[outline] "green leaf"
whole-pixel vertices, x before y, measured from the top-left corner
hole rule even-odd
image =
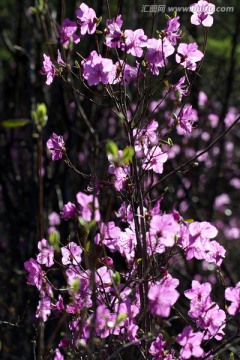
[[[230,360],[234,360],[235,358],[235,356],[233,352],[231,352],[230,355]]]
[[[97,22],[96,26],[98,27],[102,20],[102,16],[101,15],[98,19],[97,17]]]
[[[94,220],[93,220],[89,222],[85,221],[82,217],[78,217],[79,226],[79,230],[81,235],[84,239],[87,239],[88,235],[92,228],[96,225],[96,221]]]
[[[126,313],[121,313],[123,314],[119,314],[116,319],[115,325],[117,325],[121,322],[125,320],[128,316]]]
[[[171,137],[170,139],[169,137],[167,141],[168,143],[172,148],[173,144]]]
[[[78,292],[80,285],[80,280],[81,279],[77,278],[72,282],[72,287],[75,294]]]
[[[118,148],[117,144],[113,141],[112,140],[108,140],[106,144],[106,149],[107,155],[112,155],[114,160],[116,160],[118,157]]]
[[[90,241],[87,241],[85,248],[85,251],[88,253],[90,251],[91,243]]]
[[[192,219],[185,219],[187,220],[183,220],[188,223],[192,223],[196,220]]]
[[[125,118],[122,112],[119,112],[118,115],[118,119],[121,124],[124,124]]]
[[[132,146],[128,146],[123,150],[122,159],[123,163],[125,164],[129,164],[132,160],[134,154],[134,150]]]
[[[120,285],[121,281],[121,277],[119,272],[115,272],[113,275],[113,280],[115,284],[116,285]]]
[[[53,246],[55,251],[59,251],[60,250],[59,246],[60,240],[60,233],[57,231],[52,232],[49,236],[49,243]]]
[[[7,120],[4,120],[0,122],[0,125],[5,128],[15,128],[22,127],[30,123],[30,120],[28,119],[11,119]]]
[[[37,109],[32,111],[32,118],[39,132],[40,131],[41,131],[46,124],[48,119],[47,112],[47,108],[45,104],[43,103],[39,104],[37,104],[36,108]]]
[[[137,262],[137,266],[142,260],[142,258],[138,258],[136,264]]]

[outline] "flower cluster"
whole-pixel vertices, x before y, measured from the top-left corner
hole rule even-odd
[[[36,287],[41,295],[35,315],[45,322],[50,318],[64,316],[68,319],[67,328],[55,351],[55,360],[63,358],[62,352],[78,351],[87,356],[93,343],[96,352],[105,346],[102,356],[107,358],[120,341],[126,349],[131,343],[138,356],[144,348],[154,360],[166,360],[200,358],[208,356],[205,350],[206,341],[223,339],[227,319],[226,314],[211,297],[212,286],[210,282],[193,280],[192,287],[184,292],[185,297],[190,300],[190,309],[182,315],[191,319],[191,326],[173,328],[171,322],[175,321],[174,310],[180,315],[182,275],[177,277],[183,264],[190,264],[194,261],[213,268],[220,267],[227,251],[216,240],[218,232],[216,227],[208,221],[183,220],[177,205],[170,211],[163,210],[161,202],[167,189],[160,187],[165,169],[171,169],[167,176],[174,174],[172,160],[181,149],[167,136],[175,130],[178,138],[183,135],[183,146],[194,132],[194,124],[198,119],[198,114],[187,101],[181,102],[192,88],[186,73],[197,70],[204,56],[196,43],[183,43],[179,16],[169,18],[164,29],[154,37],[148,37],[142,29],[124,29],[122,17],[119,15],[106,21],[103,41],[107,50],[103,57],[98,51],[93,50],[76,63],[80,83],[89,88],[95,85],[103,98],[107,94],[115,105],[113,111],[118,117],[118,126],[125,130],[125,137],[121,144],[118,135],[116,142],[107,142],[107,153],[103,156],[110,166],[101,181],[96,174],[84,176],[85,180],[89,180],[88,189],[77,192],[75,204],[70,201],[63,205],[59,213],[52,212],[49,216],[49,240],[40,239],[36,257],[25,262],[28,283]],[[100,33],[97,28],[101,20],[88,5],[82,2],[76,12],[76,20],[66,19],[58,28],[60,44],[71,51],[82,44],[84,37]],[[44,53],[43,72],[47,77],[47,85],[51,84],[54,77],[72,66],[59,52],[56,66]],[[207,1],[200,0],[197,4],[193,4],[191,22],[196,25],[211,26],[213,9],[209,11]],[[46,145],[54,160],[60,160],[64,154],[70,164],[63,137],[53,133]],[[225,300],[232,302],[227,311],[231,315],[236,315],[240,309],[239,283],[234,287],[225,288]],[[69,238],[53,241],[51,235],[62,220],[68,221],[71,229]],[[158,90],[159,84],[163,84],[162,99],[150,102],[150,96]],[[169,64],[186,75],[177,76],[170,84],[171,73]],[[116,197],[107,210],[104,208],[106,193]],[[137,101],[130,104],[130,85],[137,94]],[[217,199],[215,206],[219,209],[229,200],[223,197]],[[60,287],[54,275],[59,271],[65,283]],[[173,112],[164,111],[166,103],[171,103]],[[169,342],[167,331],[172,326],[169,332],[177,331]],[[202,94],[199,108],[207,102],[207,98]],[[163,115],[163,122],[158,121],[157,114],[160,109]],[[189,182],[183,177],[184,188],[190,188]],[[216,123],[216,118],[211,116],[212,121]]]

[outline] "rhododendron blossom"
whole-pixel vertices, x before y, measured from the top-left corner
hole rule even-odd
[[[41,290],[42,286],[43,276],[44,275],[42,270],[41,267],[37,261],[32,258],[30,258],[30,260],[25,262],[24,264],[24,268],[29,272],[28,278],[27,279],[29,284],[34,285],[39,289],[37,290]]]
[[[44,59],[43,64],[42,74],[47,76],[46,84],[49,85],[52,83],[56,72],[52,62],[50,59],[50,57],[45,54],[43,54]]]
[[[160,147],[154,147],[151,149],[146,151],[146,157],[142,165],[144,170],[152,170],[156,173],[161,174],[163,171],[163,162],[164,164],[167,160],[168,156],[166,153],[163,153]]]
[[[76,14],[79,24],[80,22],[81,33],[82,35],[87,34],[85,33],[91,34],[95,33],[97,20],[95,11],[91,8],[87,7],[89,6],[84,3],[81,3],[78,10],[77,9]]]
[[[70,202],[68,202],[68,203],[64,205],[62,211],[60,213],[61,217],[66,219],[68,218],[72,218],[74,219],[76,217],[77,213],[77,209],[75,205],[76,204],[74,204]]]
[[[181,351],[180,352],[181,359],[189,359],[193,356],[197,358],[201,358],[204,354],[204,352],[200,345],[201,345],[203,338],[203,333],[199,332],[194,333],[193,329],[189,326],[188,326],[183,329],[182,333],[178,335],[177,340],[177,341],[182,347]]]
[[[213,23],[213,17],[211,16],[215,11],[215,5],[204,0],[199,0],[198,2],[193,4],[190,7],[190,11],[194,13],[191,17],[191,23],[194,25],[198,25],[202,24],[205,27],[211,27]]]
[[[107,26],[105,30],[105,36],[106,36],[105,40],[105,44],[109,47],[111,48],[120,47],[123,34],[121,29],[123,22],[121,18],[121,15],[118,15],[117,17],[110,20],[107,20],[106,23]]]
[[[157,39],[151,38],[153,39],[148,39],[147,44],[147,51],[146,58],[150,65],[150,70],[154,75],[158,75],[159,71],[158,67],[164,67],[167,63],[167,57],[168,57],[174,53],[174,48],[173,46],[167,38],[162,39]]]
[[[104,84],[113,83],[114,80],[116,76],[116,67],[113,63],[111,59],[103,58],[100,54],[99,56],[95,50],[91,52],[91,54],[86,59],[82,61],[83,72],[83,76],[87,81],[90,86],[97,85],[101,82],[102,83]]]
[[[38,244],[39,253],[37,257],[37,259],[38,263],[43,264],[47,267],[51,267],[54,263],[53,259],[54,257],[54,250],[53,246],[50,245],[46,239],[42,239]]]
[[[72,39],[75,44],[76,42],[76,44],[80,42],[80,38],[75,33],[77,30],[77,26],[76,22],[70,20],[69,18],[65,19],[62,25],[58,28],[59,32],[60,40],[61,44],[66,47],[69,45],[69,41]]]
[[[52,155],[52,160],[58,160],[62,158],[62,154],[65,144],[62,136],[59,136],[54,133],[53,133],[50,138],[47,142],[47,147],[51,153]]]
[[[76,265],[78,265],[81,261],[81,257],[82,251],[81,247],[77,245],[73,242],[70,242],[66,247],[62,247],[61,249],[62,257],[62,264],[65,265],[71,264]]]
[[[138,29],[134,31],[130,30],[125,30],[124,35],[125,40],[122,46],[122,49],[128,53],[132,54],[132,55],[137,57],[141,57],[143,53],[143,51],[142,47],[146,46],[147,38],[147,37],[142,29]]]
[[[228,308],[228,313],[231,315],[235,315],[239,313],[240,309],[240,282],[238,282],[235,287],[230,287],[226,288],[225,293],[225,299],[231,302],[231,304]]]
[[[196,70],[197,65],[196,63],[202,59],[204,55],[203,54],[199,49],[198,51],[198,47],[196,43],[187,44],[185,43],[181,43],[178,47],[176,57],[176,62],[180,64],[185,68],[189,70]]]
[[[167,21],[166,32],[166,36],[168,40],[169,40],[172,45],[176,45],[177,44],[177,40],[180,39],[181,35],[180,24],[179,20],[179,16],[172,18]]]
[[[169,275],[158,282],[150,286],[149,292],[148,293],[150,312],[157,315],[164,317],[168,317],[170,315],[171,307],[178,300],[179,294],[176,288],[179,284],[179,279],[174,279]]]
[[[97,197],[92,195],[87,195],[82,192],[78,192],[76,196],[78,204],[79,204],[79,215],[86,221],[91,221],[92,217],[93,203],[94,201],[94,208],[95,210],[94,215],[94,219],[95,221],[99,221],[100,220],[99,205]]]

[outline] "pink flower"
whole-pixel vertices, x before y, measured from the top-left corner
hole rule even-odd
[[[179,294],[176,288],[179,284],[179,280],[171,277],[171,275],[167,275],[169,276],[162,278],[157,284],[151,285],[148,293],[150,312],[152,313],[166,318],[170,315],[171,307],[178,300]]]
[[[49,85],[52,83],[55,75],[55,69],[51,60],[50,61],[50,57],[45,54],[43,54],[44,59],[43,64],[42,74],[47,76],[46,84]]]
[[[59,136],[54,133],[53,133],[50,138],[47,142],[47,147],[50,151],[52,155],[52,160],[55,161],[61,159],[62,157],[63,147],[64,149],[65,144],[62,136]]]
[[[219,307],[217,304],[212,302],[213,303],[210,303],[208,308],[200,315],[196,322],[196,324],[199,328],[204,330],[204,340],[208,340],[214,338],[219,341],[223,338],[224,334],[223,330],[226,324],[226,316],[225,312],[221,309]]]
[[[60,25],[58,29],[60,37],[60,42],[63,46],[67,47],[69,44],[70,39],[72,39],[75,44],[79,43],[80,42],[80,38],[75,33],[77,30],[77,26],[76,22],[70,20],[69,18],[65,19],[61,27]]]
[[[143,161],[142,166],[144,170],[152,170],[156,173],[161,174],[163,171],[163,163],[167,162],[168,156],[166,153],[163,153],[160,147],[153,147],[153,148],[147,151],[145,155],[146,155],[146,157]]]
[[[113,83],[116,76],[116,67],[113,63],[111,59],[103,58],[100,54],[99,56],[95,50],[90,53],[90,55],[86,59],[81,62],[83,69],[83,76],[87,81],[89,86],[91,86],[98,85],[100,82],[104,84]]]
[[[49,225],[51,226],[55,226],[60,224],[60,220],[59,215],[55,212],[51,212],[48,217]]]
[[[183,76],[183,77],[179,79],[179,80],[176,84],[172,85],[172,89],[178,93],[178,99],[181,100],[182,98],[182,96],[187,96],[188,94],[188,85],[184,84],[185,82],[185,76]]]
[[[114,174],[116,178],[114,182],[114,187],[117,189],[115,190],[121,191],[123,188],[126,181],[128,177],[128,173],[129,167],[127,166],[123,167],[118,167],[114,168]]]
[[[203,57],[204,55],[200,50],[199,52],[198,47],[196,43],[192,43],[188,44],[184,43],[181,43],[178,47],[177,53],[176,56],[176,62],[180,64],[185,68],[189,70],[196,70],[197,64],[196,66],[196,62],[200,61]]]
[[[61,217],[65,219],[72,218],[74,219],[75,218],[77,214],[77,210],[75,205],[73,203],[69,202],[68,203],[64,205],[62,211],[60,213]]]
[[[39,289],[37,290],[41,290],[42,286],[43,277],[44,275],[40,265],[37,262],[37,261],[32,258],[30,258],[30,260],[25,262],[24,264],[24,268],[29,272],[28,278],[27,279],[29,284],[34,285]]]
[[[59,50],[57,52],[58,56],[57,54],[57,63],[61,66],[65,67],[66,65],[66,64],[63,60],[61,56],[61,54]]]
[[[178,40],[181,36],[181,33],[179,20],[179,16],[172,18],[167,21],[166,32],[166,38],[169,40],[172,45],[176,45],[177,43],[177,38]]]
[[[213,241],[208,242],[206,245],[206,255],[205,260],[210,263],[212,262],[216,264],[217,266],[221,266],[223,260],[225,256],[226,251],[223,246],[221,246],[218,242],[213,240]]]
[[[179,230],[179,226],[172,215],[173,214],[166,214],[162,215],[154,215],[151,220],[150,225],[150,233],[148,247],[150,251],[150,254],[156,252],[161,253],[165,251],[165,246],[170,247],[174,246],[174,237],[178,234]]]
[[[156,120],[152,120],[143,130],[135,129],[133,130],[133,134],[136,138],[135,143],[135,151],[140,151],[144,148],[146,148],[149,144],[154,143],[157,139],[157,132],[158,124]]]
[[[200,346],[203,339],[203,333],[199,332],[194,333],[192,327],[188,326],[183,329],[182,333],[178,335],[176,340],[182,347],[182,348],[180,352],[181,359],[190,359],[192,356],[198,358],[202,357],[204,355],[204,351],[203,350]]]
[[[64,356],[61,354],[59,349],[57,348],[55,351],[55,355],[53,360],[64,360]]]
[[[62,264],[65,265],[71,264],[76,265],[77,265],[81,262],[82,258],[81,257],[82,251],[81,247],[74,243],[75,242],[70,242],[66,247],[62,247],[61,249],[62,257]]]
[[[152,343],[150,347],[149,352],[153,356],[153,360],[162,360],[164,356],[164,353],[165,349],[164,349],[166,345],[166,341],[163,341],[163,336],[161,333]]]
[[[118,47],[120,47],[122,35],[122,31],[121,29],[123,22],[121,18],[121,15],[120,15],[115,18],[106,21],[107,27],[105,30],[106,37],[105,42],[106,46],[113,48]]]
[[[235,287],[230,287],[225,290],[225,299],[231,302],[231,304],[228,308],[228,313],[231,315],[235,315],[239,313],[240,309],[240,282],[238,282]]]
[[[173,54],[175,50],[173,46],[167,38],[162,39],[158,39],[152,38],[153,39],[148,39],[147,44],[147,50],[146,59],[150,64],[150,68],[151,72],[155,75],[158,75],[159,73],[158,67],[164,67],[167,63],[167,57],[168,57]]]
[[[137,57],[141,57],[143,53],[142,47],[146,46],[147,38],[147,37],[142,29],[138,29],[134,31],[130,30],[125,30],[124,34],[125,40],[125,41],[122,47],[122,50],[126,51],[128,55],[129,53]]]
[[[129,84],[131,80],[136,80],[138,76],[142,75],[141,71],[139,71],[137,66],[135,67],[133,67],[129,65],[122,60],[119,61],[121,62],[117,62],[116,65],[117,70],[116,77],[114,80],[114,84],[121,82],[126,85],[128,85]]]
[[[106,223],[102,223],[100,227],[100,234],[97,234],[94,240],[96,244],[100,245],[104,244],[105,245],[113,252],[117,250],[118,250],[118,245],[117,247],[119,236],[120,238],[121,231],[119,227],[115,226],[115,223],[113,221]]]
[[[94,219],[95,221],[99,221],[100,220],[99,205],[97,197],[92,195],[87,195],[81,192],[78,192],[76,196],[77,197],[77,201],[79,205],[79,215],[86,221],[90,221],[92,220],[93,206],[93,198],[94,200],[94,209],[95,207],[94,215]]]
[[[98,285],[99,287],[103,287],[104,289],[109,290],[112,285],[113,271],[106,266],[102,266],[96,270],[95,277],[95,281]]]
[[[53,259],[54,257],[54,250],[53,246],[50,245],[46,239],[42,239],[42,240],[38,242],[38,248],[40,252],[39,253],[37,256],[37,259],[38,263],[45,265],[47,267],[51,267],[54,263]]]
[[[95,33],[97,20],[95,11],[91,8],[90,8],[84,3],[82,3],[79,7],[79,8],[76,12],[77,19],[78,19],[80,23],[81,33],[82,35],[87,34],[85,33],[91,34]]]
[[[213,23],[213,17],[211,16],[215,11],[215,5],[204,0],[199,0],[198,2],[193,4],[190,6],[190,10],[193,14],[191,17],[191,23],[194,25],[199,25],[201,24],[206,27],[211,27]]]
[[[190,317],[197,319],[206,309],[210,307],[210,305],[212,302],[210,296],[211,288],[211,284],[207,282],[207,283],[200,284],[198,281],[194,280],[192,282],[192,289],[187,290],[183,293],[187,298],[191,300],[190,307],[190,309],[188,313]]]
[[[196,120],[196,114],[194,108],[193,110],[191,105],[186,105],[180,112],[178,116],[178,119],[181,127],[184,131],[185,132],[191,133],[192,129],[192,125]]]
[[[39,303],[37,308],[36,317],[38,318],[42,318],[42,319],[45,323],[48,317],[51,313],[51,302],[49,297],[45,296],[39,301]]]

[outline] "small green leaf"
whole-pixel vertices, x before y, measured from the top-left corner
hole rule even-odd
[[[183,220],[188,223],[192,223],[196,220],[192,219],[185,219],[187,220]]]
[[[97,22],[96,26],[100,26],[98,25],[100,24],[102,20],[102,16],[101,15],[98,19],[97,17]]]
[[[166,87],[170,87],[170,84],[168,80],[164,80],[164,83]]]
[[[97,34],[101,35],[103,32],[99,30],[96,30],[96,34]]]
[[[123,313],[121,314],[120,314],[117,316],[115,325],[117,325],[121,322],[125,320],[128,316],[127,314]]]
[[[75,294],[77,293],[80,287],[80,280],[81,279],[77,278],[72,282],[72,287]]]
[[[30,123],[30,120],[28,119],[11,119],[7,120],[4,120],[0,122],[0,125],[5,128],[15,128],[22,127]]]
[[[142,260],[142,258],[138,258],[137,261],[137,266]]]
[[[235,358],[235,356],[233,352],[231,352],[230,355],[230,360],[234,360]]]
[[[114,160],[116,160],[118,157],[118,148],[117,144],[113,141],[112,140],[108,140],[106,144],[106,149],[107,155],[112,155]]]
[[[47,112],[47,108],[45,104],[43,103],[39,104],[37,104],[36,108],[37,109],[32,111],[32,118],[39,132],[40,131],[41,131],[46,124],[48,119]]]
[[[113,280],[115,284],[116,285],[120,285],[121,281],[121,277],[119,272],[115,272],[113,275]]]
[[[36,7],[30,7],[30,10],[33,12],[31,13],[37,14],[38,10]]]
[[[87,241],[85,248],[85,251],[88,253],[90,251],[91,243],[90,241]]]
[[[59,251],[60,235],[61,234],[57,231],[52,232],[49,236],[49,243],[53,246],[55,251]]]
[[[119,112],[118,115],[118,119],[121,124],[123,124],[125,120],[125,118],[122,112]]]
[[[172,148],[173,144],[171,137],[170,139],[169,137],[167,141],[168,143]]]
[[[94,220],[93,220],[89,222],[85,221],[82,217],[78,217],[79,227],[80,232],[82,237],[84,237],[86,239],[88,237],[89,233],[94,226],[96,225],[96,221]]]
[[[132,162],[132,159],[134,154],[134,150],[132,146],[127,146],[123,151],[122,158],[122,162],[125,164],[130,164],[128,163]]]

